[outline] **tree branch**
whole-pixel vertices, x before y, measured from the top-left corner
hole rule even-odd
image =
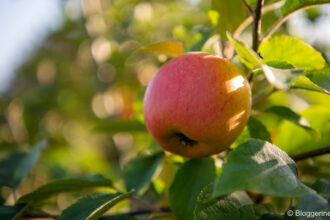
[[[171,211],[170,207],[166,206],[162,207],[160,207],[159,206],[158,211],[156,211],[148,209],[141,209],[133,211],[126,212],[110,215],[106,215],[102,216],[97,220],[104,220],[110,217],[113,217],[118,215],[122,215],[135,216],[147,214],[154,213],[162,213],[171,212]],[[46,218],[57,219],[58,217],[57,215],[43,214],[29,214],[29,213],[24,215],[23,219],[28,218],[40,218],[44,219]]]
[[[297,162],[298,161],[299,161],[310,158],[326,154],[330,153],[330,146],[327,146],[327,147],[315,150],[308,152],[295,155],[291,156],[292,159]]]
[[[233,34],[234,39],[235,38],[238,38],[243,31],[250,25],[253,20],[252,16],[250,16],[244,20],[235,31]],[[275,9],[279,8],[283,5],[285,1],[281,1],[263,7],[262,10],[262,14],[266,13]]]
[[[261,29],[261,20],[262,8],[264,0],[257,0],[256,6],[255,9],[252,14],[253,19],[252,36],[252,49],[256,52],[257,52],[259,44],[259,37]],[[251,86],[252,86],[253,76],[255,75],[251,74],[248,76],[248,80]],[[248,4],[244,1],[242,0],[243,4],[248,6]]]
[[[256,7],[253,14],[253,26],[252,33],[253,37],[252,42],[252,49],[255,51],[257,51],[259,44],[259,37],[261,29],[261,11],[263,4],[264,0],[258,0],[256,6]]]
[[[243,4],[247,9],[251,16],[253,16],[254,13],[252,9],[249,5],[245,0],[241,0]]]

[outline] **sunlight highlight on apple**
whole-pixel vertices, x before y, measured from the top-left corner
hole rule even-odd
[[[237,126],[241,124],[242,117],[243,117],[246,111],[244,110],[236,114],[230,118],[229,117],[228,123],[228,127],[229,131],[230,131],[234,130]]]
[[[226,81],[224,85],[226,88],[226,92],[227,90],[229,94],[230,93],[237,90],[242,87],[244,87],[244,82],[245,80],[243,76],[242,75],[238,75],[240,76],[237,76],[231,79]]]

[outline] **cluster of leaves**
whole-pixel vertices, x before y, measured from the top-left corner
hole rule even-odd
[[[330,91],[330,68],[321,53],[297,38],[286,35],[279,35],[269,38],[268,34],[294,12],[309,6],[330,2],[321,0],[267,1],[263,11],[262,19],[269,17],[262,30],[265,34],[257,52],[253,50],[238,37],[243,25],[252,21],[248,12],[240,0],[227,1],[223,0],[212,0],[212,9],[208,13],[223,43],[228,39],[235,50],[243,71],[249,74],[253,81],[254,109],[256,113],[249,120],[245,129],[233,145],[233,150],[223,158],[215,157],[191,160],[185,160],[181,157],[165,155],[158,147],[152,146],[153,153],[136,157],[124,167],[122,179],[111,180],[99,175],[61,179],[57,179],[42,185],[17,199],[14,206],[0,205],[0,219],[18,219],[24,216],[52,217],[44,213],[41,208],[45,201],[60,193],[85,190],[93,188],[93,192],[72,203],[57,216],[58,219],[97,219],[118,203],[127,199],[140,202],[146,209],[136,213],[114,214],[101,219],[145,219],[147,214],[170,211],[167,207],[156,207],[160,205],[169,205],[173,214],[180,220],[228,219],[305,219],[305,217],[288,216],[288,212],[283,214],[278,214],[286,210],[276,206],[276,197],[298,198],[297,203],[284,208],[309,212],[314,211],[330,211],[329,199],[330,173],[319,172],[325,179],[312,179],[313,183],[305,184],[299,180],[297,164],[287,155],[326,147],[330,144],[329,108],[323,105],[313,106],[299,113],[293,110],[283,103],[267,103],[269,96],[276,93],[285,94],[295,89],[310,91],[328,98]],[[29,152],[15,151],[0,161],[0,186],[10,187],[14,192],[37,160],[42,150],[46,148],[46,142],[40,142]],[[143,47],[141,51],[177,56],[185,52],[196,50],[205,50],[213,30],[209,28],[200,30],[202,37],[198,37],[188,46],[176,41],[168,41],[160,42]],[[98,124],[97,129],[111,133],[126,131],[147,132],[143,122],[138,117],[129,121],[110,121]],[[114,187],[114,181],[124,183],[125,190],[121,191]],[[253,9],[258,1],[248,0],[248,5]],[[172,218],[171,214],[163,216],[156,215],[155,218]],[[118,55],[111,62],[118,62],[123,58]],[[253,195],[262,196],[262,204]],[[142,200],[147,199],[151,206]],[[141,216],[132,216],[139,213]],[[327,219],[320,217],[316,219]]]
[[[328,201],[323,198],[329,196],[330,181],[325,179],[316,181],[310,188],[299,181],[296,164],[286,153],[270,143],[259,139],[251,139],[241,144],[228,154],[221,170],[215,166],[214,158],[195,159],[175,162],[180,164],[170,185],[168,193],[170,207],[177,218],[182,219],[260,219],[285,219],[285,215],[276,214],[274,206],[269,203],[256,204],[245,191],[254,191],[268,195],[288,197],[302,197],[295,207],[289,208],[307,212],[314,211],[329,211]],[[88,188],[105,187],[110,189],[104,192],[94,192],[80,199],[62,212],[56,219],[96,219],[101,216],[112,207],[123,200],[144,194],[162,161],[167,160],[163,152],[156,152],[150,155],[139,157],[133,160],[124,169],[124,179],[127,193],[118,192],[109,192],[109,190],[114,191],[112,181],[99,175],[74,178],[57,179],[40,186],[33,191],[22,196],[15,202],[15,206],[0,206],[0,216],[4,219],[20,219],[27,212],[53,196],[60,193],[80,190]],[[6,182],[1,182],[1,186],[16,187],[32,166],[41,150],[47,146],[44,141],[35,146],[31,153],[15,153],[21,158],[13,160],[14,155],[5,160],[1,161],[1,179],[6,178]],[[121,214],[109,216],[105,219],[135,219],[131,216]],[[158,186],[155,180],[153,184],[156,191],[162,191],[162,186]],[[13,167],[13,162],[17,162],[19,164]],[[9,177],[9,173],[17,174]],[[10,166],[11,170],[7,170]]]

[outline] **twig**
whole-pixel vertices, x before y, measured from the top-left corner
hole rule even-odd
[[[254,13],[252,9],[249,5],[245,0],[241,0],[243,4],[247,9],[251,16],[253,16]]]
[[[149,209],[141,209],[133,211],[126,212],[115,214],[109,215],[105,215],[100,217],[99,220],[107,219],[107,218],[116,216],[120,214],[121,215],[135,216],[140,215],[148,214],[158,212],[156,213],[160,213],[171,212],[171,211],[170,207],[167,206],[163,207],[159,207],[157,212]],[[50,218],[54,219],[58,218],[58,215],[42,214],[27,214],[25,215],[24,215],[23,219],[26,218]]]
[[[259,37],[261,29],[261,11],[263,4],[264,0],[258,0],[256,6],[256,7],[253,14],[253,20],[252,39],[252,49],[255,51],[257,51],[259,44]]]
[[[267,32],[262,38],[261,41],[268,39],[281,25],[282,24],[287,20],[289,16],[297,11],[302,10],[313,6],[305,6],[307,7],[298,8],[300,9],[291,12],[283,17],[274,24]]]
[[[297,162],[298,161],[299,161],[310,158],[326,154],[330,153],[330,146],[327,146],[327,147],[315,150],[308,152],[295,155],[291,156],[292,159]]]
[[[281,25],[283,23],[284,23],[291,14],[291,13],[283,17],[272,26],[262,38],[261,41],[268,39]]]
[[[159,213],[167,212],[171,212],[171,211],[170,207],[166,206],[164,207],[158,207],[158,211],[153,211],[149,209],[142,209],[134,211],[133,211],[122,213],[119,214],[124,215],[134,216],[147,214],[156,212]],[[99,220],[102,220],[102,218],[104,219],[110,216],[110,217],[112,216],[116,216],[114,215],[105,215],[107,216],[100,217]]]
[[[248,26],[253,20],[252,16],[250,16],[244,20],[235,31],[233,34],[234,39],[235,38],[238,38],[240,35]],[[262,10],[262,14],[266,13],[275,9],[279,8],[283,5],[285,1],[281,1],[263,7]]]

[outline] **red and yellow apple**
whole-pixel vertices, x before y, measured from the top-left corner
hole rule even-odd
[[[148,130],[159,145],[167,151],[187,157],[192,158],[198,158],[207,156],[218,153],[228,148],[240,134],[244,127],[249,117],[251,106],[251,92],[249,84],[244,76],[236,66],[228,61],[217,56],[211,54],[199,52],[191,52],[174,58],[161,67],[149,84],[145,94],[143,110],[145,122]]]

